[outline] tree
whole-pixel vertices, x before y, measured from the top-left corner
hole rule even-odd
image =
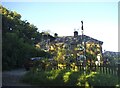
[[[8,69],[16,68],[21,67],[23,66],[24,62],[24,60],[32,57],[40,57],[38,56],[45,57],[49,57],[50,55],[49,53],[45,52],[40,49],[36,49],[34,45],[40,42],[41,40],[41,33],[38,32],[38,28],[32,24],[30,24],[26,19],[25,21],[21,20],[21,15],[14,11],[14,12],[9,10],[4,7],[0,6],[0,10],[2,10],[2,40],[3,38],[2,45],[3,45],[2,47],[3,61],[2,59],[3,63],[3,70]]]

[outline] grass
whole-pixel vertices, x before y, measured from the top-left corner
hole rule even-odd
[[[24,76],[22,80],[22,82],[27,83],[34,85],[41,86],[88,86],[88,88],[91,86],[116,86],[116,85],[120,87],[118,84],[118,82],[117,77],[114,77],[110,75],[102,74],[96,72],[92,72],[89,74],[83,74],[83,72],[81,71],[77,71],[65,69],[57,69],[59,70],[43,71],[30,71],[26,74]]]

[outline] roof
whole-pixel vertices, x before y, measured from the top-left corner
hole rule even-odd
[[[102,54],[105,56],[116,57],[120,57],[120,52],[107,51],[106,51]]]
[[[77,37],[71,36],[65,36],[56,38],[54,42],[59,43],[63,43],[61,42],[67,43],[71,43],[72,44],[77,43],[81,43],[82,41],[82,35],[78,35]],[[97,43],[102,45],[103,43],[103,42],[88,36],[84,35],[83,36],[83,41],[90,42],[92,42]]]

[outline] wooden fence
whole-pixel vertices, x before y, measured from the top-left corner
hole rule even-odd
[[[119,76],[120,78],[120,64],[112,65],[103,64],[99,66],[97,65],[85,65],[87,66],[83,65],[81,65],[77,64],[79,65],[75,64],[77,65],[73,66],[68,65],[66,66],[61,67],[63,68],[72,69],[70,68],[75,69],[75,66],[76,66],[79,71],[84,71],[88,72],[93,71],[99,72],[103,74],[109,74],[115,76]],[[56,66],[58,67],[54,66],[55,69],[60,69],[58,66]],[[85,68],[87,69],[84,69]]]
[[[41,65],[40,67],[43,67],[41,69],[47,70],[50,69],[48,70],[55,69],[64,69],[62,68],[71,69],[75,69],[76,66],[79,71],[84,71],[88,72],[93,71],[100,72],[102,74],[109,74],[114,76],[118,76],[120,79],[120,64],[113,65],[107,64],[101,64],[100,66],[98,65],[93,64],[95,65],[86,65],[86,66],[83,64],[84,65],[76,64],[72,66],[70,64],[64,65],[61,67],[60,67],[56,64],[51,64],[47,66],[47,67],[46,69],[44,63],[43,66]],[[84,69],[85,68],[87,69]]]
[[[95,71],[99,72],[103,74],[110,74],[116,76],[118,76],[119,72],[118,67],[118,65],[99,65],[101,66],[93,65],[89,65],[85,66],[81,65],[77,65],[78,69],[80,70],[84,70],[84,66],[86,69],[86,71],[90,72],[88,71]]]

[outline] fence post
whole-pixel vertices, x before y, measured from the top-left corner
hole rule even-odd
[[[107,67],[108,69],[108,64],[105,65],[106,74],[108,74],[108,70]]]
[[[103,75],[105,72],[104,67],[105,65],[103,63]]]
[[[116,75],[116,65],[114,63],[113,69],[115,77]]]
[[[115,63],[113,67],[113,73],[114,71],[113,75],[115,76]]]
[[[120,82],[120,63],[118,63],[118,69],[117,73],[118,75],[118,79]]]
[[[100,72],[102,73],[102,64],[98,67],[100,68]]]
[[[108,72],[110,75],[110,63],[108,66]]]
[[[118,65],[115,65],[115,76],[119,76],[117,74],[117,69]]]
[[[114,66],[112,65],[111,67],[112,75],[114,75],[114,70],[113,72]]]

